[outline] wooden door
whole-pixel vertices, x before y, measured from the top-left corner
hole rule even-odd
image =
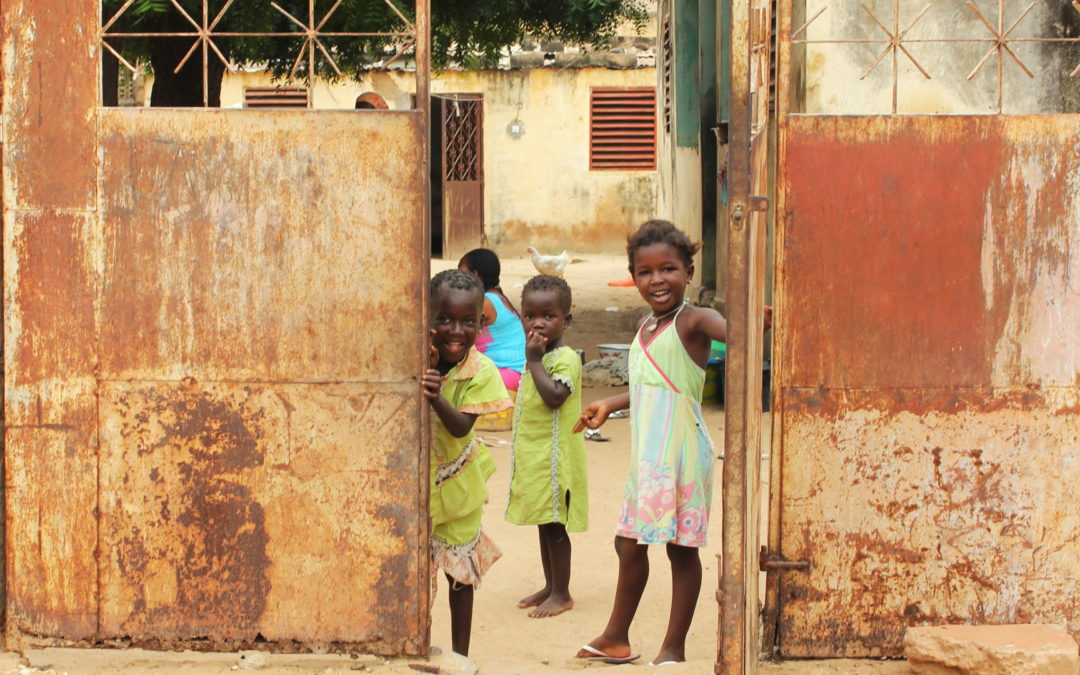
[[[484,176],[483,153],[483,101],[479,94],[439,95],[441,106],[443,155],[442,168],[443,257],[456,260],[466,252],[484,244]]]

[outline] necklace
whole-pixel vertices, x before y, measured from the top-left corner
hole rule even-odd
[[[660,320],[678,311],[685,304],[686,300],[685,299],[679,303],[671,310],[659,316],[654,316],[652,319],[653,323],[645,329],[650,332],[654,332],[659,328]]]

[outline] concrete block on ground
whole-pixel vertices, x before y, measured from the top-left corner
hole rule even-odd
[[[1080,675],[1080,655],[1075,641],[1063,628],[1051,625],[1024,625],[912,627],[907,630],[904,638],[905,656],[914,672],[930,675],[944,675],[948,673],[967,675]]]

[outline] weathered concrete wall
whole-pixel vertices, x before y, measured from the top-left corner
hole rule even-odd
[[[904,36],[904,52],[898,50],[897,113],[986,113],[998,111],[998,60],[996,48],[971,80],[967,79],[994,46],[992,33],[967,4],[958,0],[929,3],[901,2],[899,18],[895,17],[893,0],[806,0],[806,17],[813,17],[823,8],[827,8],[798,38],[829,43],[806,45],[806,60],[795,67],[805,68],[806,100],[796,103],[796,110],[809,113],[866,114],[892,112],[893,58],[892,50],[867,74],[875,60],[888,48],[888,43],[837,42],[844,41],[889,40],[883,28],[860,6],[865,5],[890,32],[911,28]],[[1002,111],[1006,113],[1080,112],[1080,84],[1069,74],[1080,65],[1080,50],[1076,43],[1023,41],[1033,38],[1062,38],[1077,37],[1080,14],[1069,2],[1037,2],[1031,12],[1021,18],[1029,3],[1006,3],[1002,23],[1010,48],[1033,76],[1029,77],[1009,52],[1002,51]],[[975,5],[996,31],[999,24],[997,0],[978,0]],[[927,79],[912,62],[912,58],[931,78]]]

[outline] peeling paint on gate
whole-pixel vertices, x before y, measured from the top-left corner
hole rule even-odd
[[[906,626],[948,623],[1045,622],[1063,624],[1077,637],[1080,605],[1080,519],[1067,508],[1080,475],[1080,353],[1075,336],[1080,335],[1080,134],[1077,116],[995,117],[788,118],[782,171],[786,193],[780,285],[782,364],[780,373],[781,545],[785,559],[809,558],[811,572],[786,572],[780,581],[780,653],[789,657],[899,656]]]
[[[329,649],[415,655],[428,650],[427,413],[416,380],[425,352],[427,162],[425,112],[379,113],[97,109],[99,0],[14,0],[1,5],[4,55],[4,265],[6,626],[9,648],[40,638],[59,645],[119,640],[156,648],[234,649],[249,646],[294,651]]]

